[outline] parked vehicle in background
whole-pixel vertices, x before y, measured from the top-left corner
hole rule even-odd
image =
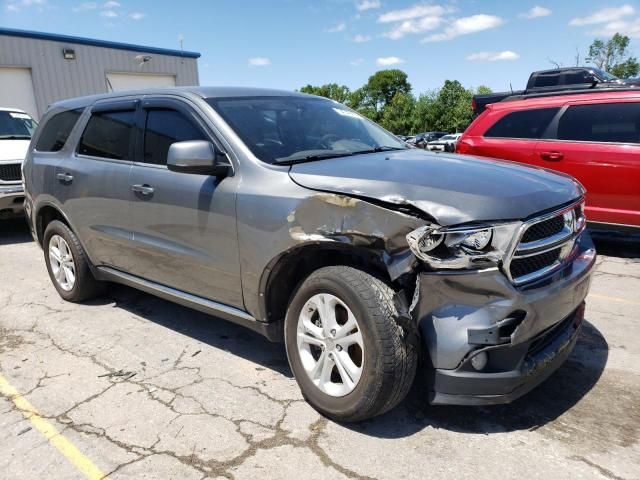
[[[528,95],[553,92],[567,91],[580,89],[613,88],[627,85],[636,87],[637,83],[632,79],[622,80],[609,73],[594,67],[571,67],[533,72],[530,76],[525,90],[492,93],[479,95],[474,95],[472,103],[473,111],[477,115],[483,112],[487,105],[499,102],[511,97],[515,98]]]
[[[448,134],[441,137],[440,139],[432,141],[428,143],[426,149],[433,151],[454,152],[458,141],[462,134],[463,133],[458,133],[454,134]]]
[[[626,91],[596,91],[571,95],[554,95],[493,104],[468,127],[457,146],[458,153],[506,159],[554,170],[572,175],[586,187],[586,211],[590,224],[595,227],[611,229],[640,228],[640,90],[630,89]]]
[[[582,189],[574,179],[530,167],[453,155],[442,156],[410,148],[382,128],[332,100],[303,94],[260,89],[191,87],[185,88],[122,93],[69,100],[53,105],[44,117],[25,162],[26,210],[33,236],[41,246],[51,281],[62,298],[75,303],[99,294],[104,280],[123,283],[251,328],[274,341],[284,341],[291,369],[307,402],[329,417],[347,422],[366,419],[394,408],[410,390],[421,355],[430,369],[426,378],[431,403],[471,405],[509,402],[534,388],[564,362],[578,339],[596,253],[584,226]]]
[[[23,213],[24,193],[21,172],[23,162],[33,133],[37,125],[34,119],[25,112],[21,110],[9,108],[0,108],[0,220],[18,216]]]
[[[419,148],[426,149],[427,144],[432,141],[436,140],[447,134],[447,132],[426,132],[420,133],[415,135],[411,143],[415,146]]]

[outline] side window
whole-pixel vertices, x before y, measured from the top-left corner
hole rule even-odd
[[[530,139],[539,139],[553,118],[559,110],[559,108],[544,108],[540,109],[534,109],[511,112],[500,119],[484,134],[484,137],[507,138]]]
[[[573,71],[571,72],[565,73],[564,80],[564,84],[569,85],[574,85],[588,83],[587,78],[589,77],[588,72],[584,71]]]
[[[132,140],[132,134],[135,122],[135,110],[126,110],[124,111],[104,111],[93,113],[83,133],[78,150],[80,154],[111,159],[123,160],[128,159]]]
[[[196,125],[182,113],[175,110],[167,109],[151,109],[147,111],[145,132],[144,137],[144,153],[143,162],[158,165],[166,165],[169,147],[176,142],[192,140],[209,140]]]
[[[534,87],[554,87],[559,85],[560,73],[551,72],[551,73],[539,74],[534,82]]]
[[[36,150],[42,152],[56,152],[61,150],[64,146],[69,135],[83,111],[83,109],[76,109],[62,112],[54,115],[44,124],[36,145]]]
[[[640,143],[640,103],[611,103],[607,104],[583,105],[570,106],[559,120],[558,129],[558,139],[563,140],[622,143]]]

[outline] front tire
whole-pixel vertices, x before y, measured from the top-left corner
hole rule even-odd
[[[77,238],[67,225],[55,219],[48,224],[44,234],[43,245],[46,266],[51,280],[62,299],[72,302],[80,302],[100,295],[104,292],[105,284],[96,280],[90,270],[86,254]]]
[[[347,266],[334,266],[319,269],[310,275],[296,291],[288,309],[285,324],[285,344],[290,365],[304,397],[316,410],[337,421],[359,421],[379,415],[393,408],[404,399],[414,379],[418,360],[418,347],[415,333],[410,325],[400,325],[398,313],[393,299],[394,291],[386,284],[377,278],[362,271]]]

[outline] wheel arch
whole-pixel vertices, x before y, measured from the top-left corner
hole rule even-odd
[[[54,220],[58,220],[67,225],[72,230],[73,230],[72,226],[66,215],[62,212],[60,208],[53,204],[49,203],[44,203],[46,204],[39,205],[36,211],[35,220],[35,225],[34,225],[38,241],[38,243],[43,247],[44,233],[48,224]]]

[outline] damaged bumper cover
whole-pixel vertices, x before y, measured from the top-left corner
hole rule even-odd
[[[588,292],[595,259],[595,250],[588,234],[583,233],[577,243],[577,254],[574,259],[552,275],[529,285],[516,287],[496,268],[471,272],[450,271],[422,272],[419,276],[418,289],[412,307],[412,314],[418,325],[432,367],[429,381],[430,403],[472,405],[507,403],[526,393],[544,380],[566,360],[576,342],[584,312],[584,300]],[[483,357],[481,362],[473,362],[474,357]]]

